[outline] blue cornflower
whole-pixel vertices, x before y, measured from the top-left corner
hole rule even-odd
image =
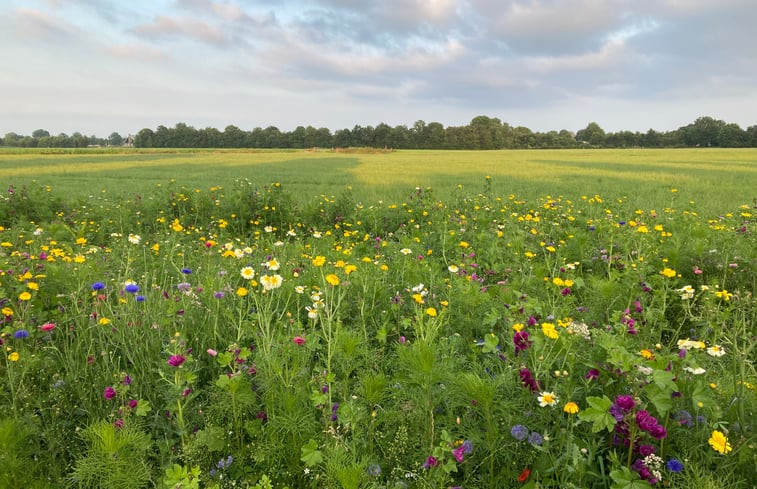
[[[526,426],[518,424],[519,425],[514,425],[511,429],[511,434],[516,440],[521,441],[525,440],[528,436],[529,430]]]
[[[672,472],[676,473],[681,472],[684,468],[683,463],[679,460],[675,458],[671,458],[666,464],[666,468]]]
[[[97,291],[101,290],[105,288],[105,284],[102,282],[98,282],[100,281],[93,283],[91,287],[93,291]]]
[[[13,337],[16,339],[23,339],[28,337],[29,336],[29,332],[25,329],[21,329],[14,332]]]
[[[181,271],[181,273],[186,274],[192,274],[192,270],[188,268],[182,268]]]
[[[529,437],[528,440],[532,445],[541,445],[543,441],[543,437],[538,433],[536,432],[532,432]]]
[[[125,286],[124,290],[129,293],[134,294],[140,290],[139,286],[136,284],[130,283]]]
[[[146,300],[145,296],[141,295],[137,295],[135,299],[136,299],[137,302],[144,302]]]

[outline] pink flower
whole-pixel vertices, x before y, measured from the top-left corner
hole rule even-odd
[[[218,354],[216,350],[212,349],[208,348],[210,349],[207,349],[207,354],[213,357],[217,356],[217,354]]]
[[[168,359],[168,364],[174,367],[178,367],[182,365],[186,360],[185,356],[179,355],[173,355]]]
[[[53,323],[46,323],[42,325],[41,326],[41,331],[46,332],[52,331],[57,326]]]
[[[114,398],[117,394],[115,390],[112,386],[109,386],[105,388],[103,395],[106,400],[110,400]]]
[[[305,344],[306,340],[304,337],[300,336],[295,336],[292,341],[297,345],[300,346],[304,344]]]

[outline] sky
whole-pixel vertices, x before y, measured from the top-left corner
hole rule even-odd
[[[244,130],[273,125],[286,132],[300,125],[338,129],[380,124],[412,126],[415,121],[439,122],[445,126],[465,125],[480,114],[536,131],[579,130],[594,121],[607,131],[673,130],[706,115],[748,128],[757,122],[757,0],[118,0],[0,0],[0,136],[10,131],[27,136],[40,127],[53,134],[78,132],[99,136],[136,134],[140,129],[183,122],[196,128],[236,126]]]

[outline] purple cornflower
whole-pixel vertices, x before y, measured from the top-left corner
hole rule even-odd
[[[666,464],[666,468],[672,472],[677,473],[683,471],[684,467],[682,462],[679,460],[675,458],[671,458]]]
[[[225,292],[221,291],[218,291],[213,294],[215,299],[221,299],[225,297]]]
[[[535,432],[531,432],[530,436],[529,434],[528,442],[532,444],[533,445],[541,445],[543,441],[543,438],[539,433]]]
[[[182,282],[177,285],[177,289],[182,292],[189,292],[191,289],[191,284],[187,282]]]
[[[29,337],[29,333],[27,330],[23,329],[18,329],[20,330],[15,331],[13,335],[14,339],[24,339],[28,337]]]
[[[518,423],[511,428],[511,434],[516,440],[521,441],[525,440],[528,437],[529,431],[527,427]]]
[[[168,364],[174,367],[178,367],[182,365],[186,360],[186,357],[185,357],[181,355],[173,355],[168,359]]]
[[[130,283],[125,286],[124,290],[129,293],[134,294],[136,294],[140,289],[138,285],[136,284]]]

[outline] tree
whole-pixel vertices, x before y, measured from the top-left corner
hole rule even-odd
[[[689,146],[696,146],[707,147],[718,146],[718,136],[722,127],[726,124],[721,120],[716,120],[709,116],[700,117],[693,123],[681,128],[683,132],[685,144]]]
[[[579,130],[576,134],[576,140],[580,143],[587,143],[593,146],[603,146],[606,135],[605,132],[596,122],[590,122],[585,129]]]
[[[718,147],[742,147],[747,146],[748,137],[746,132],[742,130],[738,124],[732,123],[728,124],[724,124],[719,130],[717,138]]]
[[[111,146],[119,146],[123,143],[124,139],[118,132],[114,132],[109,135],[107,142]]]
[[[50,133],[46,130],[42,129],[37,129],[32,133],[32,137],[36,139],[44,137],[49,137]]]
[[[224,130],[222,138],[223,143],[223,147],[228,148],[240,148],[245,146],[245,132],[240,129],[236,126],[232,125],[228,125]]]
[[[144,128],[138,132],[134,139],[134,146],[142,148],[149,148],[156,147],[154,139],[155,135],[153,131],[148,128]]]

